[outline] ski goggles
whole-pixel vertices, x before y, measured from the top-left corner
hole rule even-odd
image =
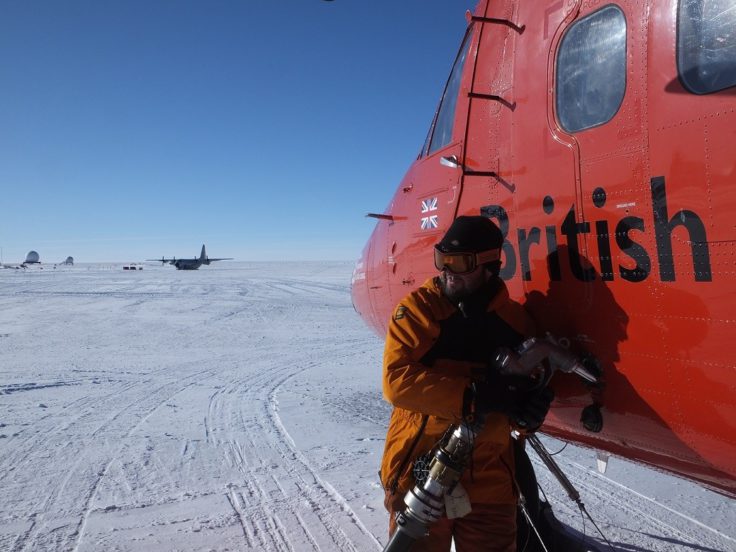
[[[439,270],[447,269],[451,273],[460,275],[469,273],[473,271],[479,266],[491,262],[500,260],[500,249],[494,249],[476,253],[474,252],[453,252],[447,253],[443,252],[435,245],[434,252],[434,259],[435,267]]]

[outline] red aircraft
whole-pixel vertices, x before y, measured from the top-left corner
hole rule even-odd
[[[397,302],[436,273],[432,249],[457,215],[483,215],[493,219],[505,234],[502,275],[513,297],[525,304],[540,325],[576,354],[596,357],[604,386],[598,389],[564,373],[554,377],[556,399],[543,429],[547,434],[663,469],[736,498],[736,362],[736,221],[736,0],[633,1],[561,0],[482,0],[468,20],[468,26],[425,143],[383,214],[372,214],[377,224],[353,273],[352,294],[356,311],[381,336]]]

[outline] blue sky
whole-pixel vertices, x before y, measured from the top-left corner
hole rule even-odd
[[[334,0],[212,0],[27,1],[6,0],[0,3],[0,238],[4,262],[19,262],[33,248],[47,264],[72,256],[79,262],[132,261],[161,256],[194,256],[205,242],[210,256],[231,256],[241,260],[356,260],[375,223],[364,214],[383,210],[423,141],[466,25],[465,10],[474,8],[475,0]]]

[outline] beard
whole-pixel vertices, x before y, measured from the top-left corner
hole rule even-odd
[[[439,274],[440,288],[449,301],[459,307],[465,317],[469,317],[485,312],[488,304],[499,288],[499,280],[490,273],[484,273],[480,278],[474,279],[461,278],[455,277],[445,271]]]
[[[463,279],[455,278],[444,271],[439,275],[442,292],[451,302],[456,303],[471,295],[474,290],[468,290]]]

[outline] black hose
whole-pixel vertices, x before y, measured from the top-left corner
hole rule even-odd
[[[383,552],[407,552],[415,541],[415,538],[401,528],[400,526],[394,533],[385,548]]]

